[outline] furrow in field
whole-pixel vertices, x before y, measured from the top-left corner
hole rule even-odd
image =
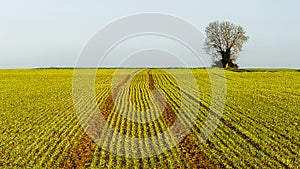
[[[267,123],[263,122],[259,119],[254,118],[244,113],[238,109],[228,105],[227,107],[230,111],[235,113],[242,117],[242,118],[247,119],[247,122],[255,124],[255,126],[251,126],[249,127],[254,127],[258,129],[259,130],[264,130],[265,135],[263,136],[268,136],[268,133],[274,133],[279,136],[280,136],[280,138],[278,137],[272,138],[270,139],[274,139],[279,142],[280,142],[284,141],[290,144],[294,144],[296,147],[300,147],[300,145],[298,141],[300,139],[296,138],[292,139],[291,136],[291,131],[286,131],[285,128],[276,127],[276,125],[269,125],[274,123],[276,122],[271,123]],[[272,119],[273,117],[271,116],[269,117],[264,117],[267,118]],[[290,151],[293,151],[293,149],[290,149]],[[243,124],[241,125],[245,125],[247,124]],[[255,129],[254,131],[256,131]]]
[[[50,138],[54,140],[50,142],[54,142],[54,146],[50,146],[45,154],[51,154],[50,160],[49,157],[50,156],[43,156],[43,160],[41,160],[41,163],[44,165],[51,166],[51,162],[52,163],[57,160],[55,157],[61,155],[62,151],[57,151],[65,148],[66,137],[67,138],[69,138],[73,140],[75,135],[77,136],[81,133],[83,133],[77,121],[76,116],[75,117],[73,113],[70,113],[68,117],[66,117],[62,118],[66,120],[63,121],[62,119],[61,125],[60,125],[57,123],[56,122],[57,127],[61,128],[57,131],[54,130],[51,135]],[[63,127],[60,127],[58,126],[62,126]],[[73,134],[73,138],[72,136]]]
[[[51,136],[50,135],[50,139],[53,144],[53,145],[48,146],[48,147],[45,153],[40,160],[40,164],[43,166],[49,167],[55,164],[60,164],[58,161],[59,156],[64,156],[61,154],[65,151],[62,150],[66,150],[66,138],[74,139],[68,135],[71,133],[74,128],[78,128],[77,133],[74,134],[78,136],[79,133],[82,133],[82,131],[76,122],[76,118],[69,118],[68,121],[65,122],[63,127],[61,127],[61,130]],[[71,121],[70,123],[68,122]]]
[[[77,127],[73,127],[71,131],[65,136],[65,140],[63,140],[63,144],[61,145],[62,149],[61,152],[62,154],[57,153],[58,158],[56,159],[57,163],[61,166],[57,166],[63,168],[67,168],[68,164],[67,164],[69,159],[72,158],[69,156],[71,156],[74,149],[75,146],[76,148],[76,144],[74,145],[78,140],[77,139],[82,137],[82,135],[83,135],[81,130],[81,126],[75,126]],[[53,163],[55,163],[54,161]]]
[[[90,163],[94,149],[96,145],[95,144],[85,132],[84,134],[80,127],[77,131],[73,136],[73,137],[80,137],[79,142],[75,147],[73,146],[72,148],[71,155],[69,155],[65,161],[64,167],[66,168],[77,167],[88,166]],[[107,94],[108,93],[106,89],[104,93],[103,92],[103,91],[96,94],[96,97],[100,95],[105,97]],[[98,102],[99,104],[103,104],[101,103],[104,101],[100,100]],[[83,133],[80,136],[79,136],[79,132],[80,133]],[[74,131],[74,130],[75,129],[71,130]]]
[[[212,167],[214,166],[208,159],[201,150],[200,150],[194,145],[194,141],[196,140],[190,133],[178,146],[181,150],[183,154],[188,161],[188,165],[191,165],[195,167]],[[178,89],[173,87],[173,85],[168,82],[164,77],[165,76],[158,74],[160,73],[155,72],[155,81],[159,88],[160,88],[165,92],[167,97],[171,98],[173,98],[168,101],[170,104],[173,110],[177,112],[180,104],[176,102],[176,100],[180,100],[180,94],[178,94],[178,90]],[[190,114],[191,110],[186,109],[185,112],[187,113],[181,113],[180,112],[179,117],[183,122],[185,121],[188,125],[190,122],[189,114],[190,115],[192,116],[196,114]],[[199,162],[197,163],[191,163],[191,161],[196,160]],[[173,95],[171,95],[175,93],[177,93],[177,94]],[[186,114],[183,117],[182,114]]]
[[[260,118],[253,118],[245,113],[240,111],[239,106],[240,105],[235,105],[235,108],[229,105],[228,104],[226,108],[230,109],[231,114],[232,113],[234,112],[236,117],[239,117],[243,119],[243,121],[247,121],[248,122],[246,123],[240,123],[237,118],[231,119],[231,121],[233,121],[242,126],[246,127],[248,129],[247,130],[251,131],[249,127],[254,128],[252,127],[256,127],[252,131],[254,135],[263,135],[260,133],[267,133],[262,136],[267,136],[271,134],[269,133],[275,133],[272,135],[276,135],[277,136],[269,139],[272,139],[279,142],[284,142],[283,146],[287,149],[293,154],[296,155],[297,147],[299,147],[299,143],[298,145],[296,139],[290,139],[291,133],[292,132],[288,131],[278,130],[278,128],[267,126],[268,123],[262,122]],[[240,99],[244,100],[248,100],[250,98],[243,96],[245,95],[240,95]],[[267,117],[265,118],[271,119],[275,118],[273,116],[271,117]],[[267,137],[265,137],[261,139],[265,139]],[[252,123],[250,124],[252,125],[247,124],[248,123]],[[253,125],[251,124],[255,124],[256,125]],[[281,137],[276,137],[278,136],[280,136]]]
[[[100,124],[101,125],[102,125],[97,114],[94,114],[93,117],[89,117],[88,119],[90,119],[88,129],[87,127],[87,132],[93,135],[88,136],[87,134],[84,134],[79,143],[74,149],[75,150],[65,166],[70,167],[87,167],[91,165],[96,145],[92,140],[90,137],[91,136],[97,137],[97,130]],[[98,102],[98,104],[102,105],[101,101],[105,100],[104,105],[106,106],[100,107],[100,109],[102,114],[107,121],[110,121],[108,120],[110,113],[110,109],[111,111],[113,107],[111,103],[112,97],[111,93],[107,93],[111,91],[107,89],[104,93],[100,91],[101,95],[96,95]],[[117,93],[121,85],[127,82],[125,81],[130,77],[126,77],[126,79],[119,84],[116,89]],[[103,150],[102,150],[98,153],[102,155],[102,156],[106,156],[106,159],[108,153]],[[97,97],[103,97],[107,96],[108,94],[108,99],[100,99]]]
[[[245,128],[241,130],[246,130],[251,132],[252,136],[250,137],[256,136],[254,137],[258,136],[260,138],[255,138],[257,141],[257,139],[261,140],[260,142],[271,144],[272,144],[277,147],[284,147],[284,149],[280,150],[282,152],[291,157],[296,155],[298,145],[297,147],[296,141],[292,140],[288,137],[282,134],[284,132],[280,132],[274,128],[269,128],[271,127],[266,126],[266,123],[262,123],[258,121],[260,119],[255,119],[250,116],[238,111],[234,108],[230,106],[228,104],[226,108],[230,108],[231,113],[235,112],[235,116],[238,117],[242,118],[247,123],[240,123],[237,118],[229,120],[239,125],[239,127]],[[272,137],[275,135],[277,136],[273,138],[267,137],[271,135]],[[283,142],[286,144],[279,144],[276,142]],[[263,135],[261,133],[267,133]],[[281,137],[279,138],[278,136],[283,136]],[[258,144],[262,144],[260,143],[255,143]],[[287,134],[290,135],[290,134],[291,133]],[[246,99],[248,98],[243,98]],[[254,129],[252,128],[255,127]],[[270,134],[273,133],[275,134]]]
[[[169,128],[168,127],[172,125],[176,118],[176,116],[172,110],[169,104],[167,102],[165,109],[164,108],[163,118],[159,118],[158,121],[160,127],[161,125],[162,130],[165,131]],[[177,148],[175,145],[175,147],[168,151],[164,153],[163,153],[168,160],[168,164],[169,164],[168,168],[174,168],[180,166],[184,166],[181,162],[181,158],[178,154],[179,153]],[[152,91],[157,90],[155,86],[152,73],[150,71],[146,72],[148,73],[149,89]],[[163,102],[163,97],[160,93],[156,92],[154,92],[154,98],[158,100],[158,103],[162,104]],[[175,142],[173,138],[167,138],[165,141],[166,146],[170,146],[175,144]],[[157,108],[153,111],[159,111],[158,108],[159,107],[164,106],[162,105],[155,105],[153,102],[152,104]],[[168,119],[168,121],[165,120]],[[184,160],[182,160],[182,161],[186,161]]]
[[[286,167],[290,167],[289,166],[280,160],[282,159],[278,156],[267,150],[265,150],[263,151],[261,147],[260,149],[260,144],[254,141],[252,137],[249,137],[243,133],[239,130],[234,127],[232,127],[231,123],[229,123],[222,118],[219,120],[228,127],[239,135],[254,147],[259,150],[263,152],[270,157],[277,161],[282,165]],[[218,117],[216,118],[220,118],[217,113],[215,113],[206,106],[199,101],[188,93],[183,90],[181,91],[188,96],[192,100],[196,102],[209,111],[213,115]]]
[[[191,99],[196,102],[198,102],[196,103],[203,107],[208,111],[211,111],[209,112],[214,114],[212,115],[217,115],[217,113],[215,113],[209,109],[206,105],[202,104],[200,103],[202,102],[200,102],[188,93],[183,90],[180,90]],[[165,79],[169,79],[168,76],[167,78],[165,74]],[[171,84],[173,82],[169,80]]]

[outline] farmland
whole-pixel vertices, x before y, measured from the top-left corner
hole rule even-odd
[[[179,112],[181,95],[188,95],[190,107],[197,105],[195,125],[191,127],[190,133],[174,147],[162,153],[149,157],[144,157],[146,152],[159,151],[155,145],[146,145],[146,150],[133,152],[145,158],[134,158],[117,155],[106,150],[97,145],[91,137],[85,131],[92,133],[93,128],[97,128],[97,116],[92,117],[93,121],[91,129],[83,128],[76,113],[72,95],[72,81],[74,69],[22,69],[17,70],[0,70],[0,167],[23,167],[70,168],[74,167],[109,168],[240,168],[295,168],[300,166],[300,111],[299,107],[300,97],[300,74],[295,70],[250,71],[238,72],[225,70],[227,91],[226,105],[217,128],[204,144],[199,141],[211,102],[211,84],[206,69],[191,69],[196,81],[200,92],[195,94],[189,87],[190,78],[182,78],[184,86],[179,86],[175,79],[163,69],[125,69],[116,71],[112,69],[98,69],[95,81],[95,89],[96,103],[108,124],[115,130],[128,137],[141,138],[146,138],[154,136],[167,130],[179,116],[187,122],[190,115],[183,116]],[[157,110],[161,107],[165,107],[160,117],[148,123],[140,123],[129,120],[119,114],[116,107],[127,113],[128,117],[140,119],[137,114],[131,113],[133,108],[140,111]],[[108,137],[101,137],[102,141],[109,145],[111,149],[119,150],[122,145],[132,150],[143,146]],[[165,94],[166,101],[165,105],[150,104],[157,98],[161,104],[160,96],[157,92],[150,96],[152,91],[158,89]],[[170,69],[169,71],[180,76],[185,76],[182,69]],[[111,92],[121,95],[116,100]],[[130,88],[129,95],[123,86]],[[174,144],[172,139],[165,144]],[[126,106],[130,101],[133,107]],[[155,115],[151,115],[146,115],[147,119]],[[125,154],[131,151],[123,150]]]

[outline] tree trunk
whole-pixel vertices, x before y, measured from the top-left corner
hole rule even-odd
[[[222,58],[222,60],[221,60],[223,68],[226,68],[226,65],[230,63],[230,50],[225,50],[227,51],[221,52]]]

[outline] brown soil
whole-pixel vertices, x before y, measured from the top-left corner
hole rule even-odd
[[[192,133],[191,133],[179,143],[175,149],[179,149],[180,153],[180,159],[174,159],[181,162],[185,166],[181,166],[174,161],[174,166],[172,167],[179,168],[216,168],[214,164],[210,162],[208,158],[199,148],[195,142],[198,138]],[[67,159],[65,163],[64,168],[80,168],[89,167],[91,163],[93,156],[93,152],[95,151],[96,145],[88,135],[84,134],[79,143],[73,150],[71,156]],[[167,104],[162,116],[167,126],[171,126],[174,122],[176,120],[176,116],[169,104]],[[107,99],[104,106],[100,108],[104,117],[107,118],[111,112],[113,108],[114,104],[112,94]],[[97,129],[97,126],[101,125],[99,115],[95,115],[91,124],[88,132],[92,133],[97,131],[90,131]],[[153,77],[151,73],[152,72],[148,72],[149,80],[149,87],[152,91],[156,89],[154,83]],[[117,93],[124,84],[130,79],[130,75],[128,75],[125,80],[118,85],[114,93]],[[131,163],[133,166],[133,160],[121,157],[120,164]],[[161,168],[159,162],[158,156],[153,156],[152,159],[157,162],[156,168]],[[155,93],[157,99],[163,99],[159,93]],[[139,160],[139,167],[142,168],[143,166],[142,161],[143,160]],[[129,134],[125,131],[118,131],[124,134],[133,136]],[[165,152],[170,155],[173,154],[171,150]],[[150,163],[150,158],[146,158],[146,162]],[[145,132],[150,133],[148,128]],[[149,165],[149,169],[150,168],[154,167]],[[167,162],[166,160],[166,166],[168,166]],[[107,165],[102,167],[108,167]],[[121,120],[126,120],[125,118]],[[97,133],[94,135],[97,136]],[[123,127],[126,128],[126,126]],[[108,154],[108,152],[105,153]]]
[[[93,156],[94,148],[95,150],[96,145],[90,138],[87,134],[84,134],[84,135],[80,140],[79,144],[74,148],[70,158],[68,159],[67,160],[63,168],[82,168],[90,166]]]

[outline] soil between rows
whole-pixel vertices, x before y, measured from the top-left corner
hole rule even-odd
[[[180,163],[172,162],[174,168],[217,168],[199,148],[195,141],[198,138],[192,133],[190,133],[175,147],[168,151],[163,154],[167,154],[172,155],[175,149],[179,150],[180,154],[180,159],[173,159],[182,162]],[[105,152],[106,156],[105,155],[106,160],[104,161],[109,161],[110,153],[100,148],[96,144],[90,136],[85,133],[81,138],[78,145],[73,149],[72,153],[65,163],[63,168],[84,168],[90,166],[93,158],[93,154],[96,149],[98,149]],[[176,116],[168,102],[162,115],[162,117],[167,126],[171,126],[174,122],[176,120]],[[113,96],[110,94],[106,100],[104,105],[101,109],[102,115],[106,120],[111,113],[114,106]],[[155,168],[161,168],[159,157],[161,155],[158,155],[138,160],[140,169],[144,166],[142,161],[157,161]],[[101,115],[97,114],[91,118],[93,121],[87,130],[93,130],[97,129],[99,125],[103,124],[99,121]],[[119,92],[122,86],[128,82],[131,77],[129,74],[115,89],[115,91],[110,93],[116,93]],[[151,71],[148,71],[149,85],[150,90],[154,90],[156,89]],[[133,165],[133,158],[118,157],[120,161],[118,165],[129,163]],[[118,131],[129,136],[135,136],[125,131]],[[146,135],[151,136],[149,129],[146,129]],[[156,93],[155,98],[162,99],[162,97]],[[160,127],[159,132],[163,132],[161,128]],[[104,166],[107,167],[117,167],[115,166]],[[166,158],[164,162],[168,163]],[[122,128],[126,129],[127,125]],[[150,169],[154,166],[149,166]],[[121,120],[127,120],[125,118]],[[117,125],[113,125],[115,128]],[[91,133],[96,131],[90,131]],[[127,122],[123,124],[128,124]],[[157,122],[156,120],[153,122]]]

